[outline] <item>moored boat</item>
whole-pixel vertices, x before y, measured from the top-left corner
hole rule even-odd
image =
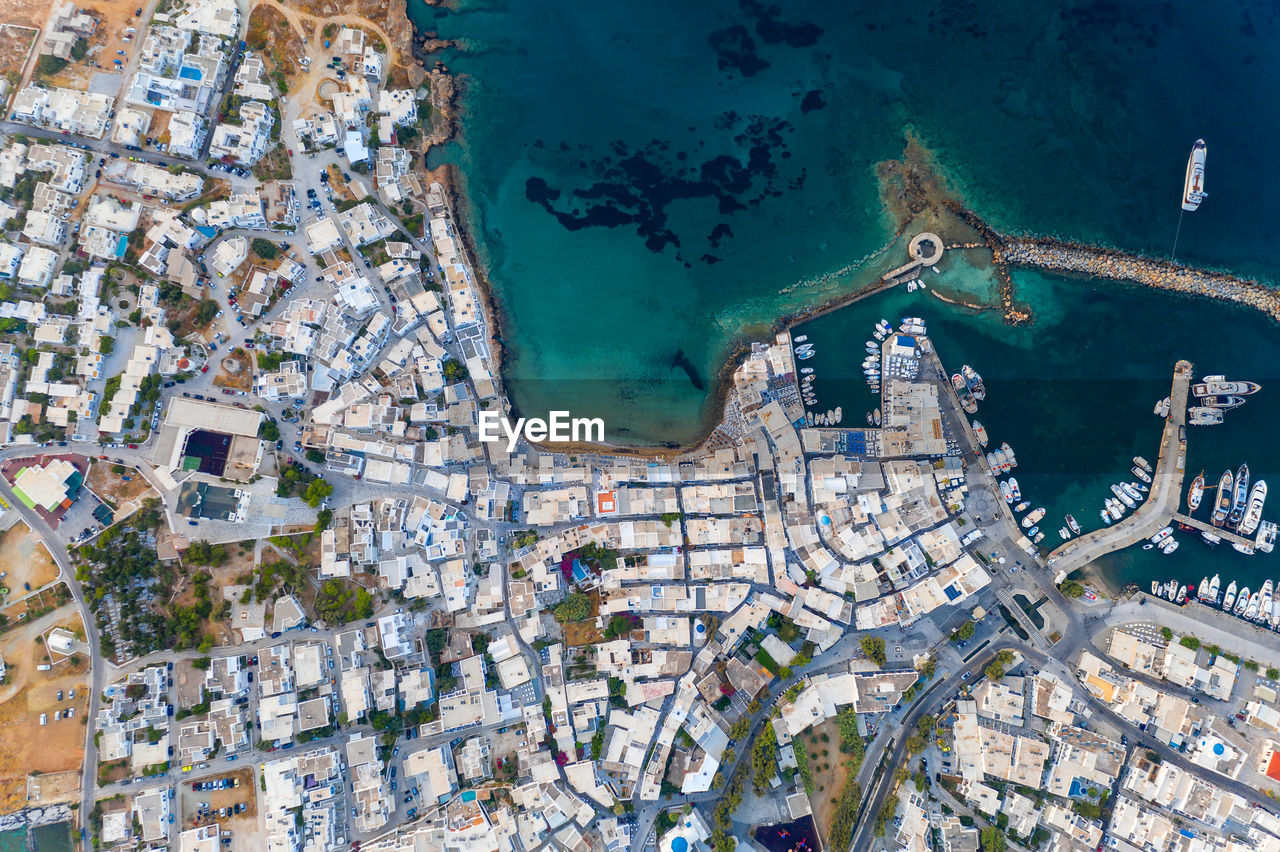
[[[1238,530],[1241,535],[1248,536],[1253,535],[1261,520],[1261,516],[1267,495],[1267,486],[1265,480],[1259,479],[1252,487],[1248,501],[1248,506],[1240,523]]]
[[[1021,523],[1024,528],[1030,528],[1041,520],[1045,514],[1045,509],[1040,507],[1033,510],[1023,518]]]
[[[1173,531],[1172,526],[1167,526],[1148,539],[1154,544],[1160,544],[1171,536]]]
[[[981,377],[970,365],[966,364],[961,367],[961,373],[969,390],[978,401],[985,400],[985,386]]]
[[[972,427],[976,438],[981,448],[985,449],[988,443],[988,435],[984,426],[978,420],[972,420]]]
[[[1011,492],[1015,501],[1020,500],[1022,496],[1018,482],[1015,477],[1009,477],[1008,482],[1010,486]]]
[[[1274,522],[1264,521],[1260,524],[1255,541],[1255,545],[1260,552],[1269,553],[1273,550],[1278,530],[1280,529]]]
[[[1204,472],[1202,470],[1193,481],[1188,492],[1187,500],[1189,513],[1194,513],[1199,507],[1202,500],[1204,489]]]
[[[1135,456],[1132,460],[1135,465],[1150,473],[1152,468],[1148,461],[1143,456]]]
[[[1011,469],[1017,466],[1017,461],[1013,450],[1007,442],[1002,442],[1000,449],[1005,453],[1009,468]]]
[[[1025,511],[1030,507],[1030,502],[1024,500],[1017,503],[1014,507],[1014,512],[1019,513]]]
[[[1131,508],[1135,505],[1134,501],[1119,484],[1112,484],[1111,489],[1113,493],[1126,507]]]
[[[1231,409],[1244,405],[1245,401],[1244,397],[1236,395],[1209,395],[1199,399],[1199,404],[1204,407],[1224,410]]]
[[[1201,600],[1205,600],[1207,598],[1209,585],[1209,578],[1206,574],[1197,586],[1196,597]]]
[[[1244,614],[1248,607],[1250,598],[1250,590],[1246,585],[1240,592],[1235,606],[1233,610],[1233,614],[1240,616]]]
[[[1205,189],[1205,167],[1207,155],[1207,145],[1203,139],[1197,139],[1194,144],[1188,160],[1184,182],[1184,189],[1181,206],[1183,211],[1195,212],[1208,194]]]
[[[1185,603],[1187,598],[1187,585],[1180,586],[1174,602],[1180,605]],[[1167,555],[1177,549],[1178,541],[1172,540],[1161,548],[1162,552]]]
[[[1236,599],[1237,589],[1237,583],[1233,580],[1228,586],[1225,593],[1222,604],[1223,609],[1230,612]]]
[[[1227,517],[1232,505],[1233,476],[1230,470],[1225,470],[1219,480],[1210,519],[1213,526],[1222,526]]]
[[[1220,575],[1216,574],[1211,578],[1209,593],[1209,602],[1216,603],[1218,599],[1220,586]]]
[[[1258,614],[1255,616],[1258,620],[1269,619],[1272,602],[1272,594],[1274,585],[1272,580],[1268,578],[1265,582],[1261,590],[1260,595],[1261,595]]]
[[[1152,581],[1151,586],[1151,593],[1154,597],[1159,595],[1159,585],[1157,581]]]
[[[1071,514],[1068,514],[1064,517],[1071,532],[1078,535],[1080,532],[1080,526]]]
[[[1261,390],[1261,386],[1255,382],[1247,381],[1229,381],[1222,375],[1204,376],[1203,382],[1192,385],[1191,391],[1194,396],[1201,397],[1223,395],[1234,395],[1245,396],[1253,394]]]
[[[1059,529],[1058,533],[1061,539],[1065,541],[1071,538],[1071,533],[1065,526]]]
[[[1222,541],[1221,537],[1213,533],[1206,531],[1201,531],[1200,535],[1203,542],[1210,547],[1215,547]]]
[[[1224,421],[1223,410],[1206,407],[1196,406],[1188,409],[1188,425],[1202,426],[1215,425],[1219,425]]]
[[[1141,481],[1149,484],[1151,481],[1151,476],[1141,468],[1135,465],[1130,471]]]
[[[1234,487],[1233,502],[1226,521],[1227,525],[1234,529],[1239,525],[1247,505],[1249,490],[1250,475],[1247,463],[1241,465],[1236,474]]]
[[[1256,616],[1261,603],[1261,589],[1250,596],[1243,614],[1246,620],[1253,620]]]

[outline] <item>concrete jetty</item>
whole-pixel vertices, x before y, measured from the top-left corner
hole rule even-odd
[[[1165,423],[1151,487],[1146,500],[1130,515],[1114,525],[1087,533],[1060,546],[1049,555],[1048,565],[1056,571],[1055,582],[1062,582],[1067,576],[1098,558],[1151,537],[1167,525],[1180,505],[1186,458],[1185,418],[1190,387],[1193,377],[1193,364],[1181,359],[1175,367],[1171,393],[1171,409]]]
[[[1174,513],[1171,519],[1199,530],[1213,534],[1228,542],[1252,548],[1255,544],[1254,539],[1230,531],[1220,527],[1214,527],[1209,523],[1181,513]]]

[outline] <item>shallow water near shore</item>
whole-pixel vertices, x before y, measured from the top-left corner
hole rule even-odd
[[[717,413],[709,402],[720,365],[742,335],[851,286],[849,279],[812,283],[883,245],[890,228],[879,206],[872,166],[899,153],[908,123],[931,149],[966,203],[997,226],[1167,254],[1172,245],[1185,159],[1195,137],[1208,140],[1208,201],[1183,222],[1179,259],[1277,278],[1273,234],[1280,200],[1280,174],[1267,147],[1280,128],[1280,113],[1259,108],[1280,78],[1276,9],[1262,2],[1237,3],[1204,16],[1203,5],[1180,0],[1153,8],[1082,2],[1051,10],[1007,2],[913,4],[910,8],[801,0],[774,9],[746,0],[709,0],[705,3],[585,4],[571,0],[462,0],[457,11],[409,5],[418,28],[467,41],[465,49],[440,55],[466,82],[462,138],[433,159],[457,162],[469,201],[467,218],[503,311],[509,393],[525,415],[556,408],[606,419],[611,439],[634,443],[687,443]]]

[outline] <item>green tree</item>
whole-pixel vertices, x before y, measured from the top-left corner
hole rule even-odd
[[[980,843],[982,852],[1003,852],[1006,848],[1006,838],[1004,833],[999,828],[992,826],[981,829],[980,836]]]
[[[1167,626],[1162,626],[1160,630],[1162,638],[1166,641],[1171,641],[1173,637],[1173,633],[1171,629]]]
[[[965,622],[951,634],[950,639],[954,642],[966,641],[974,635],[976,629],[976,625],[971,619]]]
[[[280,431],[278,425],[272,420],[263,418],[258,430],[258,437],[263,440],[270,442],[274,442],[280,439]]]
[[[308,486],[304,495],[304,499],[308,506],[312,508],[317,508],[333,491],[333,486],[322,478],[315,478]]]
[[[885,640],[881,637],[868,634],[863,636],[860,643],[863,653],[871,660],[879,666],[883,668],[887,661]]]
[[[275,244],[266,239],[260,238],[254,238],[251,242],[251,248],[254,253],[264,260],[272,260],[278,257],[279,251]]]
[[[1071,598],[1078,598],[1084,595],[1085,590],[1082,584],[1073,580],[1065,580],[1059,587],[1060,592],[1066,597]]]
[[[553,616],[558,623],[580,622],[590,617],[591,605],[591,598],[585,593],[575,592],[570,594],[553,608]]]

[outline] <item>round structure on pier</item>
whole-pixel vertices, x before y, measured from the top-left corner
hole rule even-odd
[[[918,261],[924,266],[933,266],[938,263],[944,253],[944,243],[938,235],[928,232],[924,232],[914,236],[909,245],[909,254],[912,259]]]

